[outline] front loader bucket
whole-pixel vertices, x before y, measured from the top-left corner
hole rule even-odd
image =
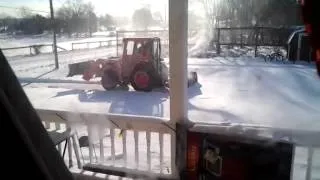
[[[87,62],[82,62],[70,64],[68,65],[69,69],[69,73],[68,73],[67,77],[70,77],[76,75],[81,75],[87,70],[88,70],[92,61],[85,61]]]
[[[189,87],[197,83],[198,81],[197,72],[190,72],[188,75],[188,87]]]

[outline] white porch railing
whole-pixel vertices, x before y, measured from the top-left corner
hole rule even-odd
[[[175,168],[175,152],[176,154],[175,130],[174,126],[166,119],[151,117],[135,116],[112,114],[107,115],[74,113],[59,111],[38,110],[38,113],[44,122],[45,126],[52,128],[63,129],[70,125],[69,120],[76,118],[85,123],[84,131],[77,131],[78,137],[82,135],[93,136],[97,133],[94,124],[104,127],[98,129],[104,136],[96,141],[92,141],[87,149],[82,149],[84,160],[84,169],[95,171],[103,172],[120,176],[124,176],[135,177],[139,176],[163,178],[176,178],[177,174]],[[320,157],[318,152],[320,144],[308,142],[308,138],[304,140],[307,132],[298,133],[286,132],[282,130],[287,138],[292,138],[291,140],[296,143],[294,162],[292,168],[292,179],[304,179],[308,180],[320,178],[320,162]],[[222,125],[217,127],[201,126],[195,126],[191,131],[206,132],[212,132],[227,133],[231,130]],[[67,156],[69,161],[69,166],[76,159],[72,152],[72,147],[68,146]],[[245,131],[256,133],[257,127],[247,127]],[[268,132],[273,135],[279,132],[276,128]],[[74,141],[72,146],[79,148],[78,142]],[[61,148],[58,147],[61,153]]]
[[[38,110],[38,114],[44,122],[45,126],[58,129],[65,128],[70,126],[75,128],[78,138],[82,136],[89,136],[89,144],[89,148],[81,148],[81,152],[83,159],[80,166],[85,169],[94,171],[99,169],[99,172],[104,172],[116,175],[133,177],[142,176],[150,178],[156,178],[173,179],[177,177],[177,173],[175,169],[175,131],[174,127],[170,124],[168,119],[165,119],[153,117],[133,116],[113,114],[104,115],[83,113],[74,113],[59,111],[61,112],[46,110]],[[72,147],[68,145],[68,151],[66,155],[69,159],[69,167],[75,158],[72,154]],[[98,136],[96,134],[103,134],[98,139],[90,137]],[[79,148],[78,141],[72,146]],[[58,147],[60,153],[62,148]],[[74,121],[77,117],[78,122]]]

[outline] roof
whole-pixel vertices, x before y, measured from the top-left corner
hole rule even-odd
[[[138,41],[136,40],[140,41],[150,40],[157,39],[161,39],[157,37],[133,37],[135,38],[129,37],[131,38],[123,38],[123,41],[126,40]]]

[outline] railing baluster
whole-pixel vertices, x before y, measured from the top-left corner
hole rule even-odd
[[[104,161],[104,142],[103,144],[104,137],[103,137],[99,140],[100,148],[100,163],[103,163]]]
[[[139,151],[138,146],[138,131],[134,131],[134,135],[135,147],[135,160],[136,168],[138,168],[139,154],[138,149]]]
[[[45,128],[50,128],[50,122],[49,121],[45,121],[44,125],[45,123]]]
[[[150,131],[147,131],[146,134],[147,148],[147,159],[148,169],[150,172],[151,168],[151,157],[150,142],[150,138],[151,140],[150,135]]]
[[[312,168],[313,164],[312,166],[312,160],[314,152],[314,151],[313,147],[309,147],[308,150],[307,166],[306,175],[306,180],[310,180],[311,178]]]
[[[92,127],[90,125],[86,125],[89,127],[87,127],[88,129],[89,146],[89,162],[92,163],[93,161],[92,162],[93,158],[93,147],[94,149],[93,145],[91,137],[92,139]]]
[[[170,143],[171,149],[171,159],[170,157],[171,163],[171,173],[173,176],[174,178],[177,175],[175,163],[176,147],[176,138],[175,133],[171,133],[170,135],[171,139]]]
[[[78,138],[77,140],[78,136],[75,134],[77,133],[73,133],[72,138],[73,148],[76,156],[78,168],[81,169],[82,167],[82,165],[80,159],[79,149]]]
[[[60,130],[61,128],[60,123],[58,122],[55,123],[55,128],[56,130]],[[62,146],[60,142],[58,145],[58,150],[61,155],[62,153]]]
[[[159,140],[160,154],[160,158],[159,156],[160,160],[160,173],[163,173],[163,133],[159,133]]]
[[[123,130],[122,135],[123,153],[124,165],[126,168],[127,160],[127,154],[126,141],[126,137],[127,133],[126,135],[126,130]]]
[[[73,165],[72,154],[72,145],[71,138],[69,138],[67,139],[68,145],[68,149],[69,163],[69,167],[70,169]]]
[[[111,157],[114,164],[115,158],[115,133],[114,128],[111,128],[110,130],[111,144]]]

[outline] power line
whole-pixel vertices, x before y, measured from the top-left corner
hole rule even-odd
[[[6,6],[0,5],[0,9],[1,7],[3,8],[14,9],[19,10],[22,8],[20,7],[21,8],[16,7]],[[46,11],[31,9],[27,8],[28,11],[37,12],[48,13],[48,14],[51,12]]]

